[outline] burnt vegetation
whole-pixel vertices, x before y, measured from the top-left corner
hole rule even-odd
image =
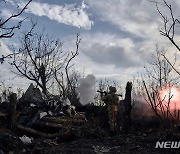
[[[13,73],[33,82],[26,91],[19,89],[14,93],[11,87],[7,87],[2,80],[0,86],[0,153],[97,153],[179,153],[179,149],[155,149],[156,141],[180,141],[180,111],[177,105],[172,107],[174,93],[173,88],[177,89],[179,82],[179,72],[176,63],[176,57],[170,60],[164,49],[159,49],[157,44],[156,51],[152,56],[152,60],[146,69],[146,77],[142,77],[137,79],[132,82],[127,82],[126,87],[122,88],[118,82],[108,79],[102,79],[98,81],[96,86],[97,92],[93,101],[85,105],[82,104],[77,89],[80,81],[85,76],[76,70],[73,62],[79,54],[79,50],[81,43],[81,37],[79,33],[75,36],[74,42],[74,49],[70,51],[63,50],[63,44],[60,40],[48,35],[44,29],[41,33],[36,31],[36,27],[37,23],[32,22],[32,28],[21,35],[19,45],[15,47],[11,46],[12,53],[8,55],[3,55],[0,59],[1,64],[7,61],[12,68]],[[180,53],[180,49],[176,37],[176,30],[180,24],[179,20],[174,15],[172,6],[163,0],[161,2],[153,1],[162,20],[163,25],[160,30],[160,34],[168,39]],[[118,96],[120,99],[118,107],[117,122],[117,130],[116,134],[112,134],[109,129],[107,105],[101,98],[105,95],[109,93],[109,86],[115,86],[118,90]],[[29,0],[26,4],[20,11],[17,7],[17,12],[6,19],[0,18],[0,39],[9,39],[13,36],[16,29],[20,29],[24,20],[19,21],[16,25],[10,26],[8,24],[12,19],[20,16],[24,11],[32,0]],[[170,12],[166,15],[161,10],[162,6]],[[0,1],[0,3],[6,3],[6,1]]]

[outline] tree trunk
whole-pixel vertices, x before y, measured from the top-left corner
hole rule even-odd
[[[132,84],[131,82],[127,82],[126,88],[126,92],[124,102],[125,109],[125,113],[128,118],[130,118],[130,114],[132,107],[131,102],[131,98]]]
[[[42,63],[40,70],[40,74],[42,85],[42,94],[43,92],[46,96],[47,94],[46,81],[45,68],[43,64]]]
[[[127,82],[126,87],[126,91],[125,98],[123,102],[124,102],[125,111],[124,113],[123,124],[123,128],[125,132],[128,132],[130,128],[131,122],[131,111],[132,107],[131,102],[131,96],[132,86],[132,82]]]
[[[9,107],[8,110],[9,110],[8,115],[8,120],[11,128],[13,128],[15,123],[16,117],[15,119],[16,115],[15,117],[16,112],[17,98],[17,94],[16,93],[12,93],[10,96],[9,100],[10,99]]]

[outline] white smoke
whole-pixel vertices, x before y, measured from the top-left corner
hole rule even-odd
[[[79,92],[80,102],[83,106],[88,104],[93,101],[93,100],[95,96],[95,80],[96,80],[94,75],[92,74],[88,75],[86,76],[88,77],[82,78],[79,80],[79,87],[78,85],[77,89],[78,94]]]

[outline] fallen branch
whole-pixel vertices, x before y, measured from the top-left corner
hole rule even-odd
[[[80,119],[74,119],[70,117],[65,117],[67,118],[63,117],[43,117],[42,120],[43,121],[51,123],[55,123],[67,125],[68,124],[80,124],[78,125],[83,124],[87,121]]]
[[[78,112],[78,113],[70,117],[74,119],[79,119],[87,121],[85,120],[87,120],[85,114],[85,112]]]
[[[40,121],[36,124],[38,125],[47,127],[58,128],[66,128],[62,126],[64,125],[60,124],[51,123],[47,122]]]
[[[50,138],[61,137],[62,136],[63,137],[66,131],[67,133],[67,130],[65,130],[62,132],[57,133],[53,134],[44,133],[34,129],[21,125],[17,124],[15,124],[16,127],[22,131],[24,131],[32,134],[38,136],[45,138],[49,138],[50,140]]]

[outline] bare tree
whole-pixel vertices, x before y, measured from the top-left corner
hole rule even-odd
[[[145,68],[151,83],[153,80],[153,84],[157,86],[157,88],[162,89],[162,87],[163,87],[168,84],[176,84],[178,81],[178,76],[174,76],[173,71],[174,73],[172,66],[174,67],[176,63],[176,57],[173,57],[173,62],[172,60],[171,65],[168,63],[165,57],[166,52],[165,49],[159,49],[158,45],[156,45],[156,53],[152,55],[151,61],[149,63],[150,65],[146,67]]]
[[[17,69],[17,74],[27,78],[28,79],[33,81],[41,88],[43,93],[47,96],[47,88],[48,90],[47,84],[51,82],[49,82],[53,77],[53,71],[54,69],[59,70],[63,67],[64,63],[64,61],[66,61],[67,54],[62,51],[62,44],[58,39],[54,39],[43,33],[45,32],[39,33],[34,32],[34,28],[36,24],[33,24],[32,28],[29,32],[25,33],[21,39],[20,46],[18,49],[13,49],[14,51],[14,59],[12,63],[12,67],[13,66]]]
[[[72,92],[73,90],[72,83],[73,79],[71,82],[68,71],[70,66],[71,61],[77,56],[79,55],[79,47],[81,40],[82,39],[78,37],[81,35],[77,34],[76,43],[76,49],[73,53],[73,51],[70,52],[69,57],[66,64],[65,69],[67,80],[67,82],[71,90]]]
[[[16,18],[22,14],[23,12],[27,7],[32,0],[29,0],[21,10],[20,10],[17,8],[18,9],[17,13],[15,13],[5,19],[4,20],[1,16],[0,19],[0,39],[5,38],[9,38],[13,36],[14,35],[14,31],[15,29],[19,29],[20,28],[22,23],[24,20],[19,21],[17,24],[13,25],[9,25],[10,21]],[[2,1],[4,2],[0,2],[1,3],[6,3],[6,1]]]
[[[179,28],[180,21],[179,19],[175,17],[172,7],[172,5],[167,3],[167,1],[166,0],[162,0],[162,3],[159,3],[154,1],[156,5],[157,10],[161,17],[163,22],[163,25],[161,29],[160,30],[160,34],[168,38],[173,45],[180,51],[179,45],[177,45],[177,43],[175,39],[175,37],[176,33],[175,33],[177,28]],[[159,5],[161,5],[168,9],[169,13],[168,15],[164,14],[160,9]]]
[[[162,22],[163,24],[161,29],[159,30],[161,35],[167,38],[175,47],[179,52],[180,50],[180,48],[178,43],[178,39],[176,38],[178,30],[179,30],[180,22],[180,21],[176,16],[174,12],[171,4],[170,4],[165,0],[161,0],[161,2],[157,1],[153,1],[156,5],[157,10],[162,20]],[[163,55],[165,59],[175,71],[179,76],[180,74],[180,73],[176,67],[174,67],[174,66],[166,56],[164,53]],[[168,10],[167,13],[163,12],[161,8],[161,6],[166,9]]]
[[[17,6],[17,12],[8,17],[4,19],[3,17],[0,17],[0,39],[7,38],[11,38],[14,34],[14,30],[16,29],[20,29],[22,23],[25,19],[19,21],[17,24],[13,25],[9,24],[12,20],[20,16],[24,11],[30,3],[33,0],[29,0],[24,7],[20,10],[19,10]],[[0,61],[1,65],[3,63],[5,59],[10,58],[12,58],[13,54],[9,54],[7,55],[2,55],[2,57],[0,57]],[[2,0],[0,3],[6,3],[6,1],[4,0]]]
[[[149,104],[151,108],[155,114],[159,119],[163,128],[164,129],[170,131],[176,126],[179,124],[180,116],[180,110],[179,110],[175,108],[174,111],[173,113],[171,107],[170,109],[171,103],[171,102],[173,95],[171,92],[171,87],[173,87],[169,85],[168,90],[168,94],[163,97],[161,96],[160,91],[159,89],[155,89],[154,87],[147,87],[147,86],[144,80],[143,83],[147,96],[147,101]],[[166,102],[165,100],[166,98]]]
[[[159,119],[164,129],[168,130],[172,129],[174,124],[178,124],[177,123],[179,119],[179,112],[176,108],[173,115],[171,107],[173,94],[171,90],[173,86],[177,85],[179,77],[174,75],[173,73],[174,71],[171,65],[174,66],[176,62],[176,59],[174,59],[173,63],[169,64],[163,55],[165,55],[165,50],[159,50],[157,45],[156,48],[156,54],[153,54],[152,62],[150,62],[150,64],[149,68],[146,68],[146,69],[148,76],[148,81],[144,79],[143,80],[143,84],[145,91],[145,97],[144,97],[146,101],[150,106],[152,110]],[[166,90],[167,92],[168,93],[163,96],[162,94],[162,90]]]
[[[73,64],[71,64],[71,63],[75,57],[77,57],[79,54],[79,47],[81,39],[79,34],[77,34],[76,41],[76,47],[75,51],[72,51],[68,52],[68,53],[65,60],[64,59],[63,67],[60,69],[54,68],[53,73],[54,71],[54,77],[58,84],[58,87],[60,91],[62,96],[65,98],[69,97],[70,101],[75,101],[77,99],[76,86],[77,88],[78,79],[79,79],[81,75],[77,72],[75,70],[71,71],[71,66],[72,68]]]

